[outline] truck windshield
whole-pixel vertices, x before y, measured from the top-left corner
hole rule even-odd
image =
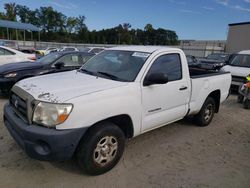
[[[45,64],[49,64],[52,63],[60,57],[62,56],[62,54],[56,53],[52,53],[50,54],[49,54],[37,60],[37,62]]]
[[[231,60],[230,65],[235,66],[241,67],[245,67],[250,68],[250,55],[239,54],[237,55]]]
[[[131,51],[111,50],[106,50],[95,56],[86,63],[81,69],[81,71],[87,74],[89,74],[102,77],[109,79],[120,81],[125,81],[130,82],[134,81],[137,75],[146,61],[150,54],[148,53]]]

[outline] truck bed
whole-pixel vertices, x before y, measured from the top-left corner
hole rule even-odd
[[[191,79],[191,84],[192,88],[190,102],[190,113],[188,114],[196,114],[201,108],[203,104],[203,103],[209,94],[214,91],[218,91],[220,95],[220,102],[224,101],[227,97],[229,93],[228,87],[229,88],[230,88],[231,80],[231,74],[227,72],[220,72],[216,71],[199,69],[193,68],[189,68],[190,75]]]
[[[201,78],[205,77],[214,76],[218,75],[227,74],[227,72],[220,72],[213,70],[208,70],[204,69],[196,68],[189,67],[189,73],[191,78],[193,79],[197,78]]]

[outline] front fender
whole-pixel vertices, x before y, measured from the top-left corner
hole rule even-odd
[[[58,129],[71,129],[78,128],[89,127],[98,122],[114,116],[123,115],[127,115],[131,118],[134,128],[134,136],[140,134],[141,122],[141,95],[139,87],[133,86],[132,87],[130,83],[128,86],[116,88],[111,89],[89,94],[78,97],[66,102],[74,104],[74,108],[68,119],[62,124],[55,127]]]

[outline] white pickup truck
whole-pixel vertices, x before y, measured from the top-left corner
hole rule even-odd
[[[4,123],[13,137],[30,157],[41,160],[66,160],[76,156],[78,163],[88,174],[95,175],[105,173],[116,165],[123,153],[125,140],[179,120],[192,115],[199,126],[207,126],[219,110],[220,104],[228,97],[231,80],[231,73],[205,72],[198,69],[189,69],[185,55],[182,50],[173,48],[136,46],[138,47],[118,47],[103,51],[88,61],[80,70],[37,77],[20,81],[13,87],[9,102],[4,109]]]

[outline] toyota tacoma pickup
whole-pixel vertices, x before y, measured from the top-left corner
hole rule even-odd
[[[113,168],[119,161],[123,153],[126,140],[160,127],[182,119],[187,116],[192,116],[198,126],[207,126],[219,110],[220,104],[228,97],[231,80],[231,73],[222,73],[188,68],[186,56],[182,50],[173,48],[141,46],[131,47],[119,47],[108,49],[93,57],[84,65],[79,70],[36,77],[22,80],[13,86],[9,101],[4,108],[4,122],[11,135],[30,157],[40,160],[51,160],[62,161],[70,159],[74,156],[79,164],[87,174],[96,175],[104,173]]]

